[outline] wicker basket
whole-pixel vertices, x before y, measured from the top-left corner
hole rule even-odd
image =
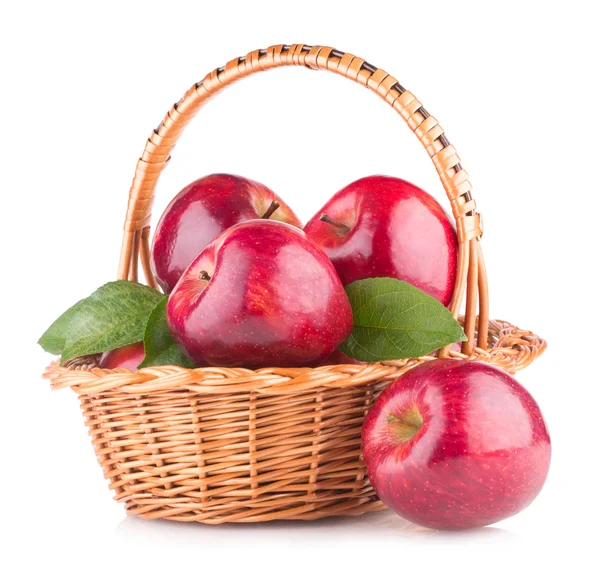
[[[256,370],[217,368],[183,369],[172,366],[153,367],[132,373],[123,369],[101,370],[81,360],[64,369],[54,362],[45,373],[54,388],[71,386],[78,396],[100,464],[117,500],[125,503],[128,513],[143,517],[211,523],[268,521],[278,519],[314,519],[337,515],[354,515],[384,508],[369,484],[361,454],[361,426],[368,409],[381,390],[406,370],[434,357],[364,365],[338,365],[307,369],[268,369]],[[449,198],[456,221],[459,243],[458,275],[450,309],[456,317],[466,292],[466,315],[460,320],[468,337],[460,353],[444,349],[438,356],[482,360],[513,372],[530,364],[546,348],[543,340],[503,321],[488,321],[487,278],[480,248],[481,225],[467,174],[437,120],[395,78],[355,56],[322,46],[278,45],[234,59],[191,87],[152,134],[137,165],[130,193],[118,278],[137,280],[139,258],[148,285],[157,286],[149,265],[149,224],[155,186],[183,129],[207,100],[222,89],[245,76],[276,67],[296,65],[338,73],[373,90],[402,116],[430,155]]]

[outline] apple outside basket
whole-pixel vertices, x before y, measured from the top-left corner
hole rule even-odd
[[[71,387],[78,395],[97,456],[117,500],[125,503],[128,514],[151,518],[210,523],[267,521],[278,519],[314,519],[339,515],[356,515],[384,508],[369,483],[361,453],[361,425],[372,403],[390,382],[409,369],[435,357],[427,357],[365,365],[336,365],[313,368],[269,368],[254,370],[210,367],[191,370],[172,366],[157,366],[133,372],[123,369],[105,370],[97,368],[97,360],[76,359],[64,367],[52,363],[45,374],[54,388]],[[468,339],[457,353],[446,347],[437,356],[485,361],[512,373],[530,364],[546,347],[545,341],[502,320],[489,320],[487,281],[480,245],[481,220],[472,197],[468,175],[438,121],[395,78],[358,57],[327,47],[296,44],[271,46],[232,60],[191,87],[152,133],[138,162],[130,193],[118,277],[137,281],[139,259],[148,285],[157,286],[149,264],[150,218],[155,186],[183,129],[208,99],[233,82],[254,73],[281,66],[300,66],[337,73],[372,90],[400,114],[428,152],[450,201],[457,228],[459,247],[457,278],[450,309],[463,326]],[[465,316],[457,314],[466,293]]]

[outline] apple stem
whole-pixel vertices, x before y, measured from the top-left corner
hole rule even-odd
[[[403,419],[391,413],[386,417],[386,422],[392,426],[395,436],[402,442],[407,442],[418,433],[422,426],[423,422],[422,418],[416,409],[408,412],[408,414]],[[406,417],[410,417],[409,421]]]
[[[280,206],[280,205],[279,201],[273,200],[268,208],[261,218],[264,219],[269,219]]]
[[[351,229],[346,225],[324,213],[320,215],[320,220],[333,226],[341,231],[346,235]]]
[[[415,423],[410,422],[400,418],[393,414],[389,414],[386,420],[388,423],[404,427],[408,427],[412,429],[418,430],[421,426]]]
[[[209,281],[211,280],[211,276],[204,270],[201,270],[199,273],[199,279],[205,281]]]

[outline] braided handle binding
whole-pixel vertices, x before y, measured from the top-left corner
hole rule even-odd
[[[487,349],[488,327],[488,290],[486,272],[479,241],[482,231],[481,219],[472,196],[468,174],[463,167],[454,147],[450,143],[438,121],[430,115],[412,93],[403,88],[396,79],[384,71],[353,55],[329,47],[295,44],[291,45],[277,45],[254,51],[231,61],[210,73],[201,82],[194,84],[171,109],[147,141],[144,151],[138,162],[130,191],[118,275],[119,279],[138,280],[138,258],[140,258],[147,283],[157,288],[150,266],[149,229],[155,186],[181,133],[205,102],[225,87],[246,76],[276,67],[297,65],[316,70],[328,70],[346,77],[375,92],[399,113],[425,148],[433,162],[451,204],[452,212],[456,221],[459,246],[457,274],[450,310],[456,318],[466,291],[466,305],[464,327],[468,339],[462,346],[463,353],[471,355],[475,344],[475,329],[478,321],[477,343],[480,348]],[[440,350],[440,356],[447,356],[447,348]]]

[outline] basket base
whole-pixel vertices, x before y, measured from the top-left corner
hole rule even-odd
[[[307,503],[290,508],[287,502],[281,505],[286,507],[279,510],[274,504],[272,508],[256,508],[240,509],[234,513],[226,515],[216,514],[186,507],[185,503],[179,504],[167,503],[161,504],[157,509],[157,504],[148,504],[140,505],[135,501],[126,503],[127,514],[147,520],[163,519],[180,522],[197,522],[212,525],[217,525],[227,523],[257,523],[281,520],[296,520],[311,521],[334,517],[357,516],[372,512],[388,509],[377,497],[373,496],[358,500],[349,500],[334,504],[328,504],[321,502]]]

